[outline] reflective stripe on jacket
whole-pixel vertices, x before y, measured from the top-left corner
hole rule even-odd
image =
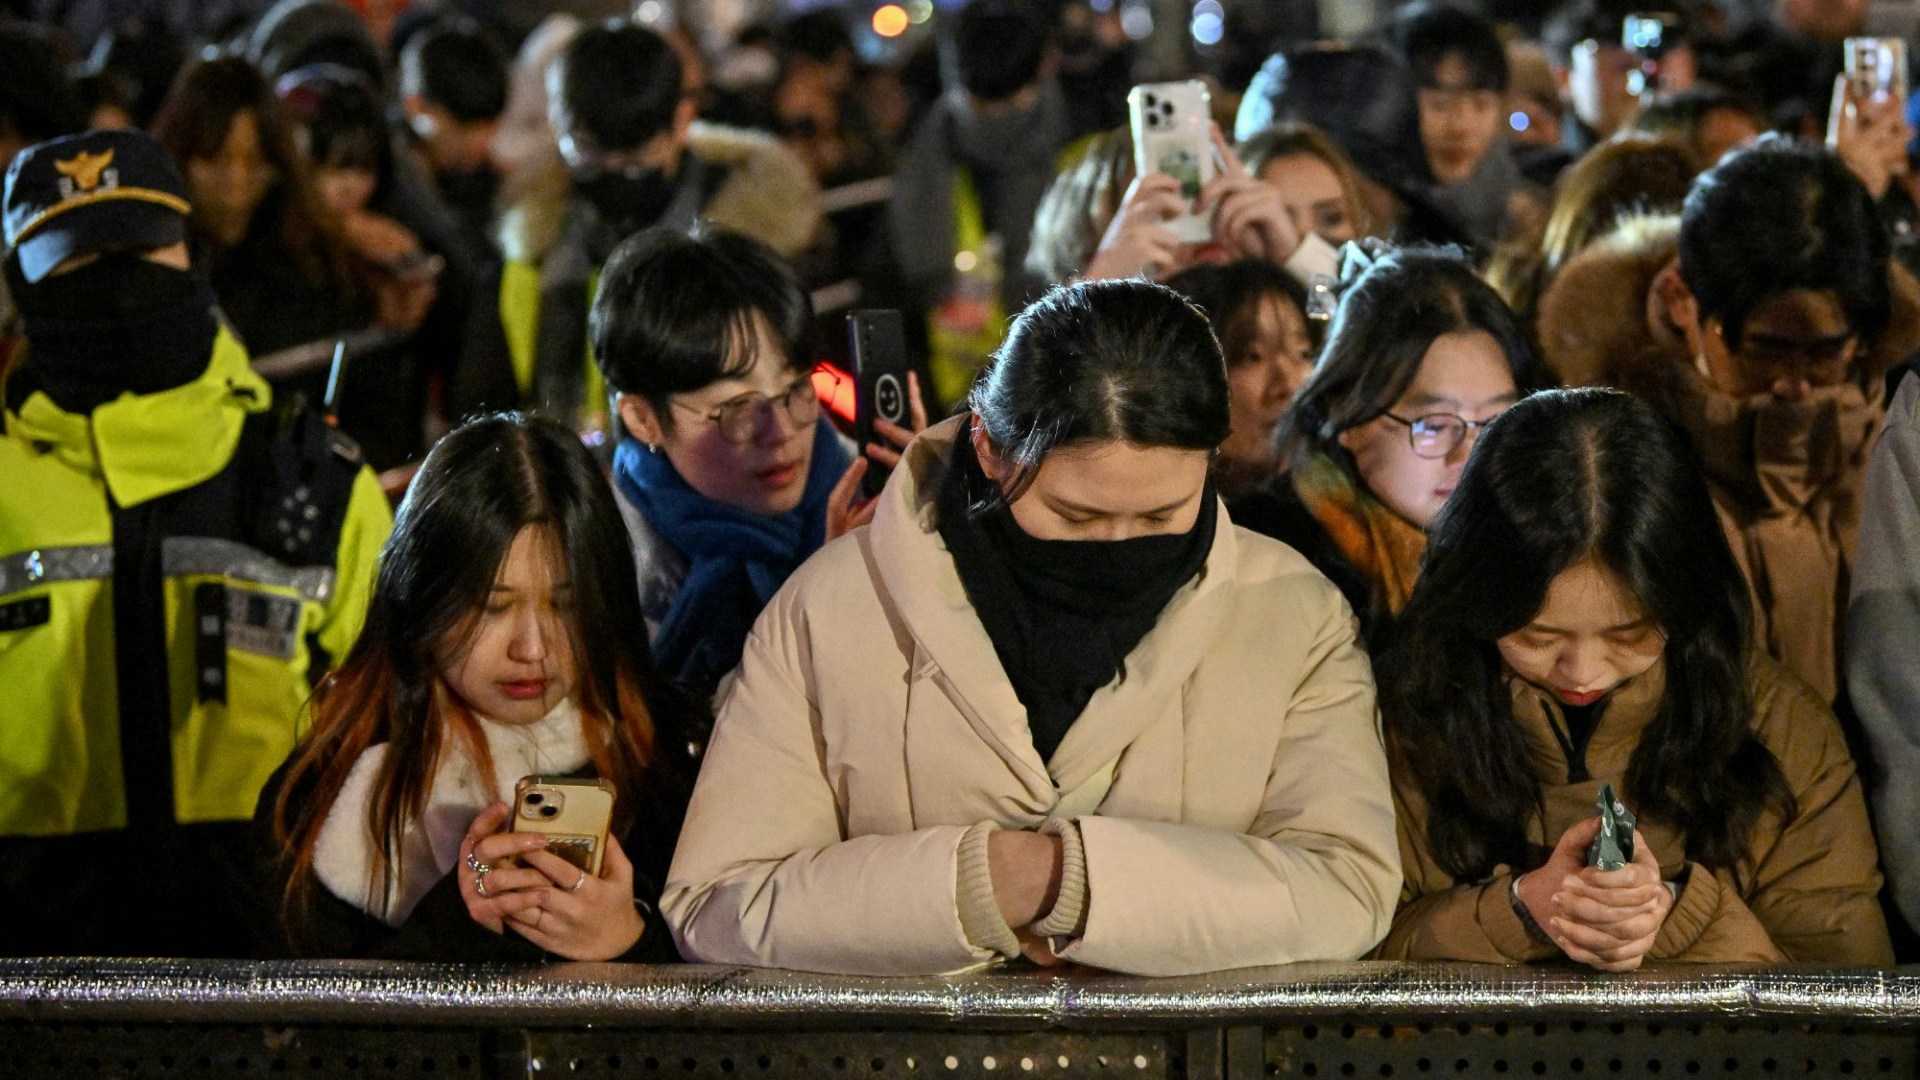
[[[85,415],[65,412],[38,391],[8,414],[0,450],[0,663],[0,836],[53,836],[124,827],[147,815],[129,808],[129,789],[169,794],[174,823],[249,819],[261,786],[292,749],[312,670],[346,652],[360,629],[379,547],[391,529],[391,515],[371,471],[358,466],[350,485],[331,560],[295,565],[267,553],[275,528],[287,534],[283,550],[300,550],[302,537],[336,526],[301,486],[287,488],[284,505],[263,506],[283,493],[249,456],[261,440],[245,433],[251,417],[267,412],[271,391],[251,370],[243,347],[222,330],[205,373],[192,383],[153,395],[126,395]],[[166,664],[123,663],[118,654],[129,627],[116,625],[124,603],[159,609],[136,613],[157,629]],[[122,742],[131,731],[133,761],[162,771],[127,777]],[[165,686],[122,687],[124,672],[145,669]],[[146,704],[167,701],[165,718]],[[164,743],[150,725],[166,724]]]

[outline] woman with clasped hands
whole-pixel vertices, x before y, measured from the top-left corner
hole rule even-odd
[[[1209,479],[1209,458],[1228,432],[1228,386],[1221,354],[1201,314],[1164,286],[1127,279],[1061,287],[1022,313],[960,416],[928,430],[909,447],[870,524],[829,545],[790,579],[759,619],[717,721],[661,906],[689,960],[850,973],[941,973],[1020,956],[1158,976],[1300,960],[1357,958],[1385,933],[1400,876],[1370,669],[1339,591],[1291,549],[1232,526]]]
[[[1684,435],[1643,401],[1616,390],[1587,389],[1541,393],[1517,403],[1488,428],[1431,534],[1419,579],[1379,670],[1407,879],[1401,908],[1379,953],[1383,958],[1511,963],[1568,960],[1606,971],[1632,970],[1647,961],[1890,964],[1893,958],[1877,897],[1882,882],[1857,773],[1836,719],[1816,692],[1754,645],[1751,602]],[[1614,870],[1588,865],[1604,784],[1637,819],[1631,861]]]

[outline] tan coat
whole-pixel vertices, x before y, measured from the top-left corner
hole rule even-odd
[[[1877,896],[1882,881],[1858,777],[1835,718],[1811,688],[1757,652],[1751,675],[1756,734],[1779,762],[1800,812],[1784,829],[1770,812],[1756,829],[1739,877],[1686,861],[1685,837],[1668,824],[1641,816],[1637,832],[1659,857],[1664,880],[1687,880],[1647,959],[1695,962],[1784,962],[1891,965],[1892,953]],[[1426,839],[1427,808],[1412,778],[1396,767],[1395,793],[1406,882],[1399,914],[1377,955],[1383,958],[1517,963],[1558,958],[1558,949],[1529,937],[1509,900],[1514,873],[1504,865],[1483,883],[1458,883],[1435,863]],[[1602,782],[1624,791],[1623,776],[1664,687],[1658,666],[1618,692],[1586,750],[1590,780],[1568,784],[1569,765],[1544,711],[1555,707],[1528,685],[1514,678],[1514,717],[1521,725],[1543,793],[1546,817],[1530,834],[1532,842],[1548,848],[1571,826],[1592,816]]]
[[[1368,661],[1356,644],[1353,616],[1333,586],[1289,548],[1222,523],[1201,576],[1178,593],[1127,661],[1125,678],[1097,692],[1049,762],[1037,755],[1020,705],[933,524],[934,495],[958,422],[952,420],[917,439],[888,485],[873,524],[829,545],[793,576],[759,619],[715,728],[662,902],[684,956],[699,961],[874,974],[946,972],[989,961],[996,953],[970,943],[958,911],[956,858],[964,834],[981,821],[1016,829],[1073,816],[1084,848],[1088,900],[1083,933],[1061,952],[1072,961],[1130,973],[1169,974],[1362,955],[1386,932],[1399,879],[1389,786]],[[1097,809],[1078,814],[1061,805],[1065,793]]]
[[[1795,482],[1801,467],[1787,461],[1755,461],[1754,434],[1721,416],[1730,401],[1711,401],[1684,340],[1652,297],[1654,279],[1677,259],[1678,218],[1633,218],[1567,264],[1546,288],[1539,305],[1538,334],[1544,359],[1566,385],[1612,385],[1640,396],[1690,433],[1700,454],[1721,523],[1753,594],[1757,638],[1769,652],[1832,701],[1839,687],[1842,624],[1859,512],[1858,488],[1879,417],[1879,383],[1885,372],[1920,345],[1920,284],[1897,264],[1891,268],[1892,316],[1889,326],[1859,363],[1867,401],[1832,431],[1820,426],[1804,436],[1797,450],[1833,465],[1812,485]]]

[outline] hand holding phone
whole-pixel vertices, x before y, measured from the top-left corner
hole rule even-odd
[[[1211,135],[1210,97],[1205,84],[1197,80],[1136,85],[1128,96],[1137,175],[1164,174],[1178,180],[1186,211],[1164,222],[1182,242],[1203,243],[1211,237],[1211,221],[1196,205],[1203,190],[1214,180],[1217,170]]]
[[[506,825],[507,831],[542,834],[545,838],[545,850],[590,875],[599,876],[606,849],[614,798],[613,784],[605,780],[529,774],[516,784],[512,814]]]
[[[909,432],[915,431],[916,389],[907,358],[902,314],[893,310],[857,310],[848,315],[850,354],[855,376],[855,409],[853,437],[860,454],[866,455],[868,446],[878,441],[876,423],[885,422]],[[870,499],[879,493],[891,470],[880,462],[869,460],[862,484],[863,497]]]

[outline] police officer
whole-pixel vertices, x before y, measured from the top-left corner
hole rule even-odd
[[[360,626],[377,553],[392,525],[387,503],[353,447],[310,413],[276,405],[240,343],[221,323],[210,289],[190,272],[186,243],[187,187],[162,148],[143,133],[100,131],[44,142],[14,157],[4,187],[5,272],[21,313],[26,344],[0,388],[0,838],[1,954],[244,955],[249,821],[260,786],[289,753],[313,679],[350,646]]]

